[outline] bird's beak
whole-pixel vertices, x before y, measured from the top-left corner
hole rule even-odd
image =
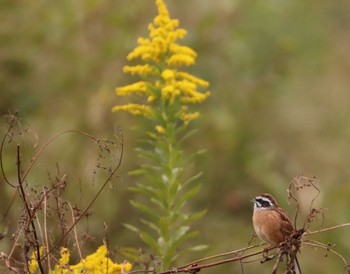
[[[255,197],[254,199],[250,200],[250,202],[255,203]]]

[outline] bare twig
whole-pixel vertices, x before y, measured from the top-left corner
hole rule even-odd
[[[244,256],[240,256],[231,258],[224,260],[219,261],[217,262],[200,265],[196,264],[196,263],[192,265],[186,265],[186,266],[170,270],[164,271],[157,274],[169,274],[176,273],[187,272],[191,273],[191,271],[198,271],[202,269],[220,265],[227,263],[238,261],[241,261],[247,258],[249,258],[257,255],[262,254],[265,252],[275,249],[277,247],[269,247],[262,250],[256,252],[250,253]]]
[[[283,255],[281,251],[278,255],[278,257],[276,261],[272,270],[272,274],[276,274],[278,270],[279,266],[283,259]]]
[[[350,223],[343,223],[345,224],[341,224],[334,226],[322,229],[314,231],[309,231],[305,233],[305,236],[321,233],[331,230],[344,227],[350,226]]]
[[[44,227],[44,237],[46,244],[46,249],[49,245],[48,235],[47,228],[47,197],[47,193],[45,188],[45,186],[43,190],[44,194]],[[49,255],[47,259],[48,265],[48,269],[51,269],[51,264],[50,257]],[[47,252],[47,250],[44,251]]]
[[[79,254],[80,260],[84,259],[83,258],[79,243],[79,238],[77,232],[76,226],[75,225],[73,229],[74,237],[77,249]],[[75,223],[75,219],[74,212],[73,208],[69,202],[68,205],[70,209],[72,218],[72,222],[73,224]]]
[[[36,229],[33,219],[33,215],[31,210],[29,207],[26,195],[23,186],[23,178],[21,175],[21,166],[20,151],[20,147],[21,146],[17,145],[17,168],[18,184],[18,188],[22,197],[23,202],[25,206],[28,216],[29,221],[27,226],[31,225],[34,238],[35,242],[36,258],[37,256],[38,265],[41,273],[44,274],[44,270],[43,267],[41,263],[40,247]],[[27,231],[27,229],[24,230]]]
[[[4,169],[3,162],[3,152],[5,141],[8,138],[11,131],[17,122],[18,121],[16,116],[14,115],[9,115],[9,119],[10,119],[8,128],[3,137],[2,140],[0,148],[0,162],[1,172],[3,176],[6,183],[12,187],[15,188],[16,186],[10,182],[7,178],[6,173]]]
[[[185,268],[198,263],[214,259],[219,257],[223,257],[231,255],[237,256],[240,253],[242,253],[253,248],[265,245],[267,244],[263,242],[262,243],[254,245],[249,246],[247,247],[232,251],[219,254],[207,257],[193,261],[181,267],[181,268]]]

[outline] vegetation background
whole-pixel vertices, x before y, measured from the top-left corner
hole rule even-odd
[[[181,26],[189,31],[184,43],[198,52],[198,60],[190,72],[211,82],[212,95],[199,110],[203,116],[190,125],[198,132],[185,143],[188,153],[204,148],[208,152],[196,160],[195,169],[204,171],[202,192],[192,203],[193,210],[207,208],[209,213],[196,224],[201,234],[194,242],[208,244],[210,248],[200,253],[185,253],[180,255],[179,264],[204,256],[232,250],[246,246],[253,232],[251,222],[252,206],[249,202],[255,195],[264,192],[273,193],[289,213],[293,215],[293,208],[287,205],[287,186],[293,177],[302,174],[319,178],[320,195],[316,205],[325,208],[325,226],[349,222],[350,164],[350,32],[350,2],[345,0],[330,1],[232,0],[170,0],[166,2],[172,18],[178,18]],[[131,128],[138,124],[138,119],[123,113],[111,113],[112,106],[126,102],[114,93],[115,87],[131,83],[132,78],[122,73],[127,54],[135,47],[137,37],[147,35],[147,26],[157,12],[152,0],[78,0],[73,1],[0,1],[0,112],[3,116],[15,108],[20,110],[24,125],[29,127],[32,133],[25,151],[30,155],[34,143],[41,144],[55,134],[67,129],[80,129],[102,138],[112,136],[115,128],[122,128],[125,140],[125,157],[119,173],[120,177],[99,199],[93,208],[93,215],[81,223],[79,229],[96,237],[83,244],[87,253],[99,246],[104,235],[103,222],[107,222],[110,247],[115,250],[121,247],[143,247],[133,233],[123,227],[123,223],[137,224],[139,215],[128,201],[133,197],[127,188],[135,184],[135,178],[126,175],[140,164],[133,149],[140,139]],[[73,137],[65,137],[51,147],[38,164],[30,178],[35,185],[48,184],[48,173],[55,174],[59,162],[60,172],[69,174],[69,190],[66,198],[76,199],[80,206],[99,189],[99,180],[92,180],[97,155],[90,144]],[[324,273],[343,273],[343,263],[333,256],[324,257],[324,251],[304,248],[300,260],[305,272]],[[330,232],[316,239],[336,244],[336,250],[350,260],[350,230],[345,228]],[[1,215],[9,203],[13,190],[0,180]],[[245,273],[270,273],[272,265],[256,263],[244,265]],[[206,270],[207,273],[237,273],[242,267],[237,263]],[[14,155],[10,154],[6,161],[11,175],[15,177]],[[5,238],[0,244],[0,250],[7,250],[9,243]],[[309,193],[301,193],[301,200],[308,200]],[[5,129],[5,119],[1,120],[1,130]],[[9,216],[15,216],[15,206]]]

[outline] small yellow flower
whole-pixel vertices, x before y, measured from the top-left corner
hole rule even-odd
[[[179,115],[183,121],[184,121],[186,125],[187,124],[191,121],[199,117],[200,116],[199,112],[197,112],[189,113],[187,107],[185,106],[183,107],[182,107],[179,113]]]
[[[161,77],[165,80],[172,80],[175,78],[175,74],[176,72],[175,71],[170,69],[167,69],[163,71],[161,75]]]
[[[166,132],[164,128],[165,127],[159,126],[161,125],[157,125],[156,127],[155,125],[155,128],[158,133],[163,134]]]
[[[61,255],[61,259],[60,257],[59,262],[60,266],[64,266],[69,264],[70,254],[69,250],[67,249],[69,248],[62,248],[60,253]]]

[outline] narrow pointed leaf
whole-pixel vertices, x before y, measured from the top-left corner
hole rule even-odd
[[[145,242],[151,249],[157,253],[158,253],[159,248],[157,243],[155,239],[149,234],[143,231],[139,234],[143,242]]]
[[[154,230],[158,235],[160,232],[159,228],[153,223],[153,222],[142,219],[140,221],[151,229]]]
[[[203,210],[202,210],[188,216],[184,222],[184,224],[188,224],[201,218],[206,214],[207,210],[205,209]]]
[[[136,208],[152,217],[152,218],[157,219],[158,219],[158,216],[154,210],[145,205],[133,200],[131,200],[130,203]]]
[[[136,233],[139,233],[139,229],[132,225],[124,223],[123,225],[130,230]]]
[[[210,246],[206,245],[196,245],[196,246],[189,248],[188,249],[188,250],[193,251],[201,251],[206,249]]]

